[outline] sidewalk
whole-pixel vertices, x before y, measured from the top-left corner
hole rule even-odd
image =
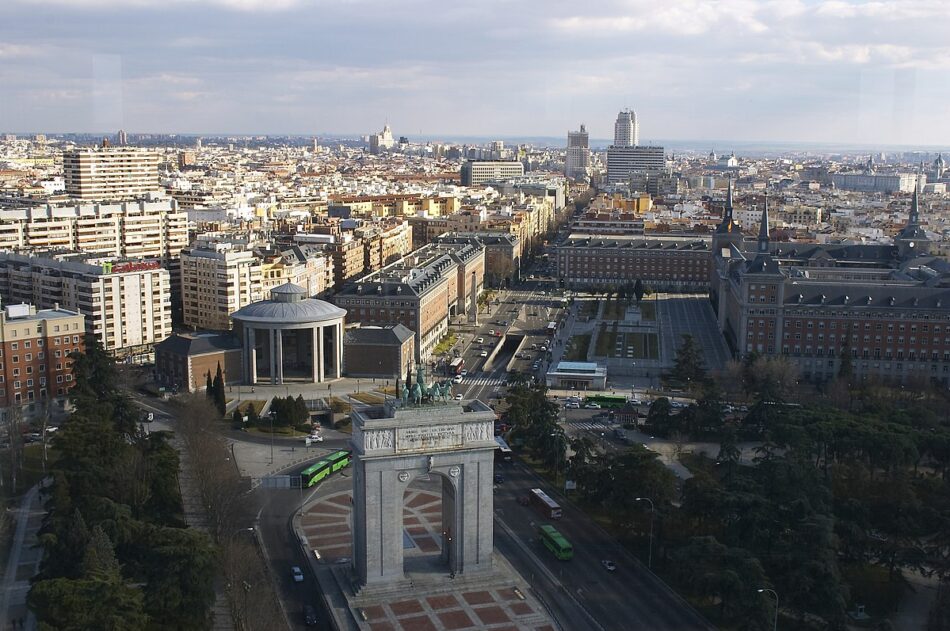
[[[44,551],[36,546],[37,537],[45,511],[40,502],[40,494],[41,484],[37,484],[25,494],[19,508],[9,511],[16,514],[16,528],[3,581],[2,609],[0,613],[1,630],[13,629],[13,620],[23,621],[23,629],[32,630],[36,628],[36,620],[32,613],[27,610],[26,600],[30,587],[30,579],[38,572]]]

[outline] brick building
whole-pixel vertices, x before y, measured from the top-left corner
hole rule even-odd
[[[638,236],[573,234],[556,249],[558,277],[566,287],[603,287],[634,283],[639,280],[655,289],[674,291],[697,291],[707,289],[709,281],[710,237],[660,237],[646,238]]]
[[[909,221],[890,245],[772,243],[769,236],[767,202],[761,214],[759,233],[755,241],[746,240],[733,226],[731,194],[715,237],[711,297],[720,328],[737,357],[753,353],[785,356],[797,367],[804,379],[823,382],[838,375],[842,353],[850,353],[856,377],[874,377],[901,382],[913,377],[947,385],[950,381],[950,265],[944,258],[929,255],[931,242],[920,223],[919,195],[915,192],[910,202]]]
[[[362,377],[394,380],[405,373],[406,367],[415,359],[413,331],[399,323],[380,326],[364,326],[347,329],[344,334],[343,350],[344,374],[348,377]]]
[[[69,356],[72,352],[84,350],[84,316],[76,312],[58,308],[37,310],[35,306],[27,304],[9,304],[0,313],[0,408],[22,406],[24,417],[30,417],[40,413],[48,402],[52,412],[62,411],[65,407],[73,380]]]
[[[219,365],[221,366],[225,385],[238,384],[243,383],[242,356],[242,347],[239,339],[231,334],[211,333],[198,333],[194,334],[173,334],[155,346],[155,375],[158,382],[164,386],[176,388],[182,391],[195,392],[205,388],[207,375],[215,376]]]

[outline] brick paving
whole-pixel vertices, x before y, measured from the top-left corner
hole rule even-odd
[[[416,597],[410,596],[391,602],[378,602],[362,607],[364,622],[356,611],[354,617],[361,629],[369,631],[532,631],[553,630],[544,613],[533,600],[524,601],[509,587],[495,589],[471,589],[455,593],[421,594]],[[341,491],[312,503],[301,516],[301,527],[311,548],[318,550],[325,562],[330,563],[352,556],[350,537],[350,491]],[[441,498],[435,491],[409,488],[404,505],[404,527],[415,548],[405,550],[406,557],[438,553],[441,548]]]

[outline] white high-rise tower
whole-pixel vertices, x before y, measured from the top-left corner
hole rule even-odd
[[[639,145],[639,127],[636,112],[628,109],[620,112],[615,125],[615,137],[613,146],[618,147],[630,147]]]

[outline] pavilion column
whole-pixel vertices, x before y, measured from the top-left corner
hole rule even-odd
[[[336,378],[342,378],[342,361],[343,357],[342,340],[342,324],[341,323],[334,325],[334,333],[335,368]]]
[[[315,327],[316,336],[319,341],[319,346],[317,358],[318,364],[318,373],[319,381],[321,382],[325,381],[324,347],[323,328],[320,324]]]
[[[276,345],[275,349],[276,355],[277,378],[276,383],[282,385],[284,381],[283,376],[283,343],[282,345],[283,331],[280,329],[276,329]]]
[[[251,385],[256,384],[257,375],[256,346],[256,340],[255,329],[251,327],[246,327],[246,340],[247,358],[246,365],[248,372],[244,380]]]
[[[320,326],[314,326],[310,331],[310,335],[313,339],[313,348],[311,354],[313,357],[313,382],[318,383],[321,381],[320,376],[320,363],[316,356],[320,354]]]
[[[276,333],[275,329],[269,329],[269,358],[270,376],[271,384],[276,384],[276,354],[275,345]]]

